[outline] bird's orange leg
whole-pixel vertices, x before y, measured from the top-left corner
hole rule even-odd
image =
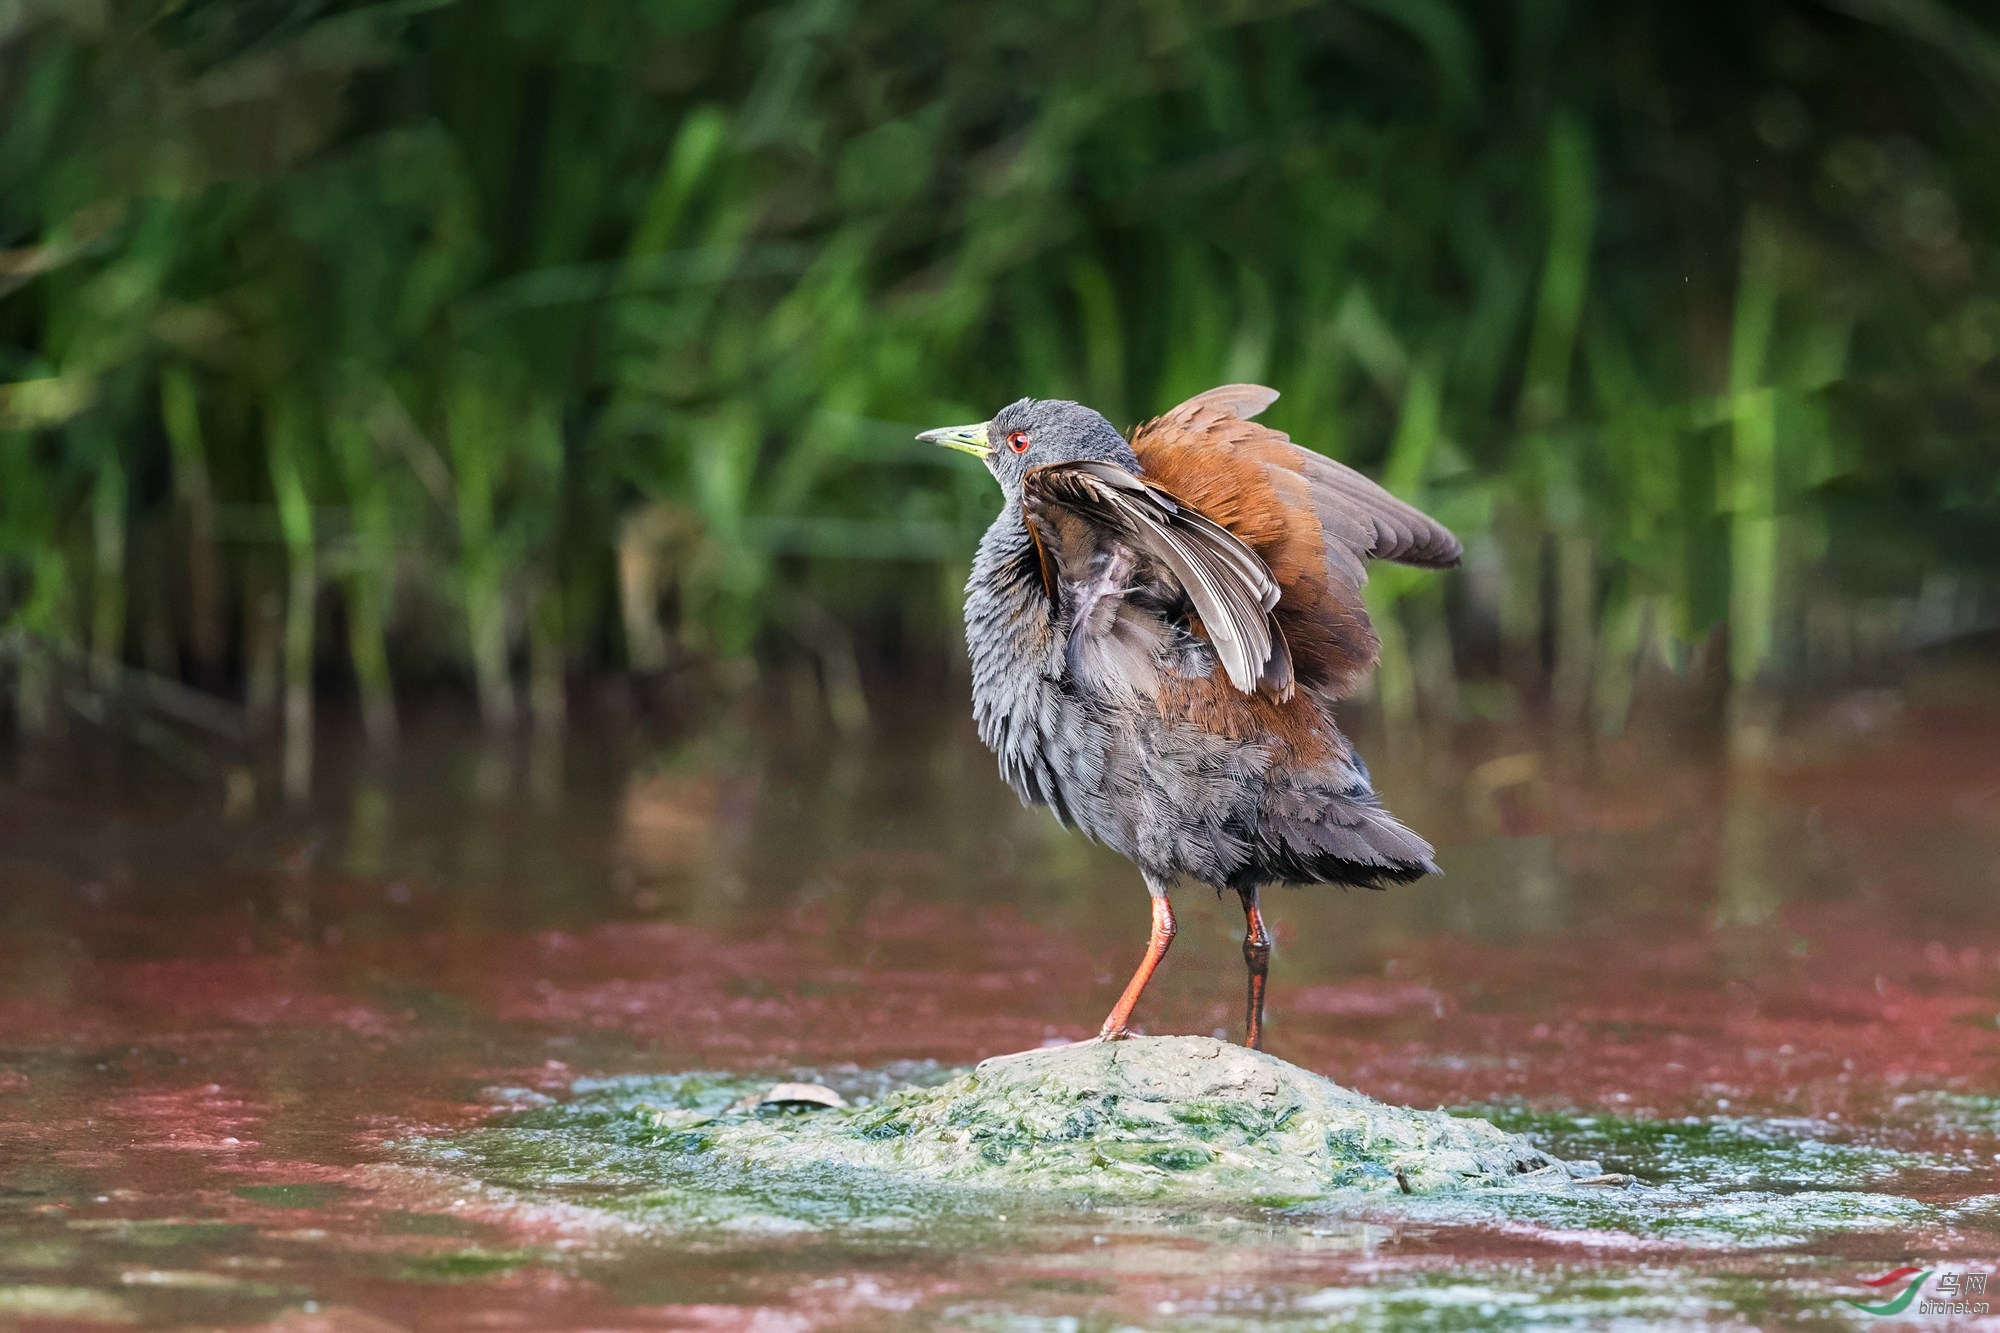
[[[1152,920],[1147,949],[1141,962],[1118,1001],[1100,1029],[1099,1040],[1114,1040],[1124,1036],[1132,1014],[1146,986],[1170,947],[1178,929],[1166,892],[1153,889],[1152,904]]]
[[[1258,903],[1258,888],[1239,889],[1246,917],[1246,932],[1243,945],[1243,954],[1248,970],[1248,989],[1245,1045],[1251,1049],[1262,1050],[1264,1001],[1271,947],[1271,940],[1262,918]]]

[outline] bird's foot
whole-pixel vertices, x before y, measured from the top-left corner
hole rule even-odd
[[[980,1069],[1054,1051],[1097,1045],[1110,1041],[1121,1040],[1128,1036],[1127,1032],[1122,1030],[1111,1034],[1101,1033],[1093,1037],[1077,1041],[1058,1042],[1020,1051],[997,1055],[981,1060],[976,1068]]]

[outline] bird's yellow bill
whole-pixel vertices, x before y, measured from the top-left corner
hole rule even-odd
[[[987,443],[989,422],[934,429],[917,434],[917,439],[985,459],[991,452],[991,446]]]

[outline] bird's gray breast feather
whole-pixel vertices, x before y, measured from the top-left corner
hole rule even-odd
[[[1042,586],[1034,548],[1017,510],[1010,510],[982,538],[967,587],[965,617],[971,666],[975,720],[982,740],[997,756],[1003,777],[1024,801],[1047,805],[1067,824],[1090,827],[1102,797],[1103,727],[1066,685],[1066,647],[1055,609]]]

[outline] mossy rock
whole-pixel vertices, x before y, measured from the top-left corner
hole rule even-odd
[[[1556,1188],[1599,1173],[1596,1163],[1566,1163],[1482,1119],[1390,1106],[1268,1055],[1203,1037],[1151,1037],[1038,1051],[987,1063],[937,1087],[903,1089],[868,1107],[693,1116],[686,1112],[659,1112],[655,1124],[674,1131],[667,1146],[778,1174],[841,1167],[961,1186],[1141,1199],[1179,1197],[1276,1203],[1315,1199],[1344,1191],[1415,1194],[1466,1188]]]

